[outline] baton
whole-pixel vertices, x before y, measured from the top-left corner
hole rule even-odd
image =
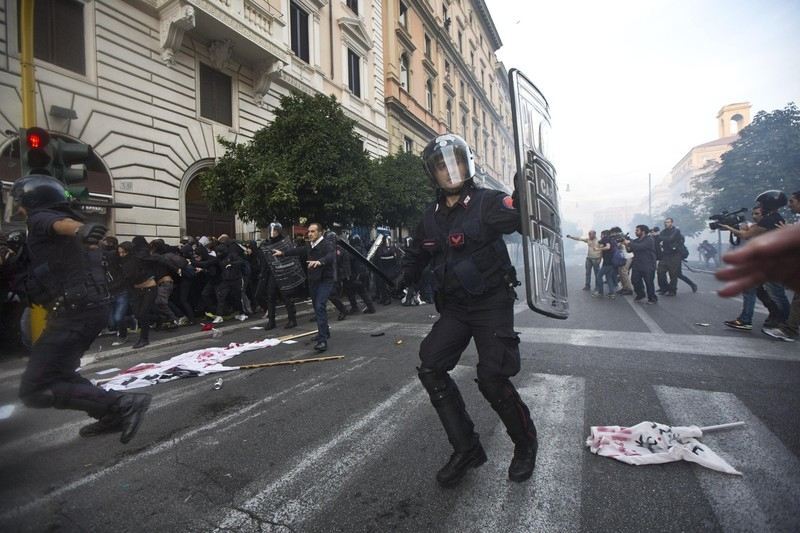
[[[357,260],[385,281],[389,285],[393,287],[395,281],[391,279],[376,266],[373,264],[365,257],[361,254],[351,245],[346,241],[339,237],[337,237],[337,243],[341,245],[346,250]]]

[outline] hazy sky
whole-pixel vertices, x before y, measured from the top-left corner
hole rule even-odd
[[[497,53],[508,69],[518,67],[542,90],[552,107],[554,162],[558,170],[564,215],[576,221],[597,207],[636,203],[647,195],[647,173],[652,172],[654,186],[692,146],[718,138],[716,114],[724,104],[751,101],[753,116],[759,110],[774,110],[794,101],[800,104],[800,0],[612,0],[608,2],[563,0],[535,1],[486,0],[504,45]]]

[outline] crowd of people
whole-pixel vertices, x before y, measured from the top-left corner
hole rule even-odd
[[[105,335],[115,335],[112,346],[121,346],[128,342],[130,332],[139,332],[131,347],[138,349],[148,345],[151,329],[172,329],[196,324],[200,320],[218,324],[226,320],[245,320],[257,313],[264,317],[266,331],[278,326],[278,305],[283,304],[286,314],[285,330],[297,327],[296,303],[312,296],[307,281],[314,273],[309,276],[308,262],[290,257],[279,257],[275,252],[301,247],[306,239],[287,235],[280,223],[272,223],[262,241],[233,239],[229,235],[182,237],[178,245],[167,244],[163,239],[147,240],[140,235],[121,242],[114,236],[105,236],[99,244],[108,273],[112,304]],[[376,313],[375,302],[384,305],[392,304],[393,288],[336,242],[336,234],[329,232],[324,236],[335,251],[331,290],[326,299],[336,307],[338,320],[344,320],[350,315]],[[25,242],[25,231],[15,231],[6,236],[0,248],[3,261],[3,293],[8,295],[1,313],[3,324],[19,332],[28,329],[27,316],[21,314],[25,306],[23,271],[15,272],[16,259],[21,258]],[[389,280],[397,276],[405,247],[396,246],[390,237],[379,236],[380,240],[371,261]],[[409,288],[401,299],[402,305],[417,305],[433,301],[428,278],[419,289]],[[346,238],[351,247],[365,257],[371,244],[355,232]]]
[[[663,231],[659,227],[649,228],[645,225],[636,225],[634,239],[617,227],[602,231],[598,240],[595,230],[590,231],[587,237],[567,237],[587,244],[584,291],[591,291],[594,279],[593,297],[614,299],[621,295],[635,295],[634,301],[652,304],[658,303],[658,295],[673,297],[678,293],[678,280],[686,283],[693,292],[697,292],[697,285],[683,273],[683,262],[689,256],[684,237],[671,218],[665,218]],[[743,306],[737,319],[724,321],[725,326],[746,332],[752,330],[756,299],[760,300],[768,314],[761,331],[774,339],[791,342],[798,338],[800,318],[800,300],[796,291],[790,303],[784,285],[776,282],[765,282],[742,292]],[[740,244],[787,225],[779,211],[787,205],[794,215],[800,214],[800,190],[787,197],[783,192],[771,190],[759,195],[751,212],[753,222],[740,224],[736,227],[720,224],[721,229],[731,232],[732,238]],[[697,248],[706,265],[712,260],[717,264],[717,249],[706,240]]]
[[[588,248],[585,264],[585,282],[583,290],[592,292],[592,297],[614,299],[621,295],[635,295],[634,301],[649,304],[657,304],[659,295],[673,297],[677,295],[679,279],[690,286],[692,292],[697,292],[697,285],[683,273],[682,265],[688,254],[684,237],[671,218],[665,218],[663,231],[658,226],[650,228],[646,225],[636,225],[634,239],[617,227],[602,231],[598,240],[595,230],[590,231],[587,238],[567,235],[568,238],[586,243]],[[594,291],[590,284],[594,279]]]

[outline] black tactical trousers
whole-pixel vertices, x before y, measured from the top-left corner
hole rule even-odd
[[[270,276],[266,286],[267,310],[268,316],[270,321],[276,321],[276,305],[279,298],[285,303],[287,313],[289,320],[296,320],[296,309],[294,303],[293,298],[281,292],[275,280],[274,276]]]
[[[93,385],[77,372],[81,357],[106,324],[109,311],[107,305],[93,309],[48,316],[46,328],[33,347],[27,366],[22,376],[19,395],[24,404],[30,407],[41,408],[51,407],[81,410],[98,419],[110,412],[113,405],[122,394],[116,392],[108,391]]]
[[[462,304],[444,301],[439,307],[440,317],[421,344],[419,353],[422,367],[442,372],[448,372],[454,368],[470,341],[474,338],[478,353],[477,375],[479,380],[488,380],[512,377],[520,371],[519,336],[513,329],[513,315],[514,290],[503,287],[495,294],[478,302]]]
[[[676,292],[677,288],[678,277],[681,267],[681,257],[677,254],[670,255],[666,255],[658,262],[657,275],[659,289],[663,291]],[[670,279],[666,279],[668,275]]]

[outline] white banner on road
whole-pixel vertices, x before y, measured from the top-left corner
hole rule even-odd
[[[147,363],[141,363],[122,372],[101,385],[105,390],[127,390],[145,387],[159,383],[187,377],[192,377],[238,369],[238,367],[229,367],[222,364],[226,360],[245,352],[274,346],[281,343],[280,339],[272,338],[248,343],[232,343],[225,347],[214,347],[197,350],[177,355],[163,362]]]

